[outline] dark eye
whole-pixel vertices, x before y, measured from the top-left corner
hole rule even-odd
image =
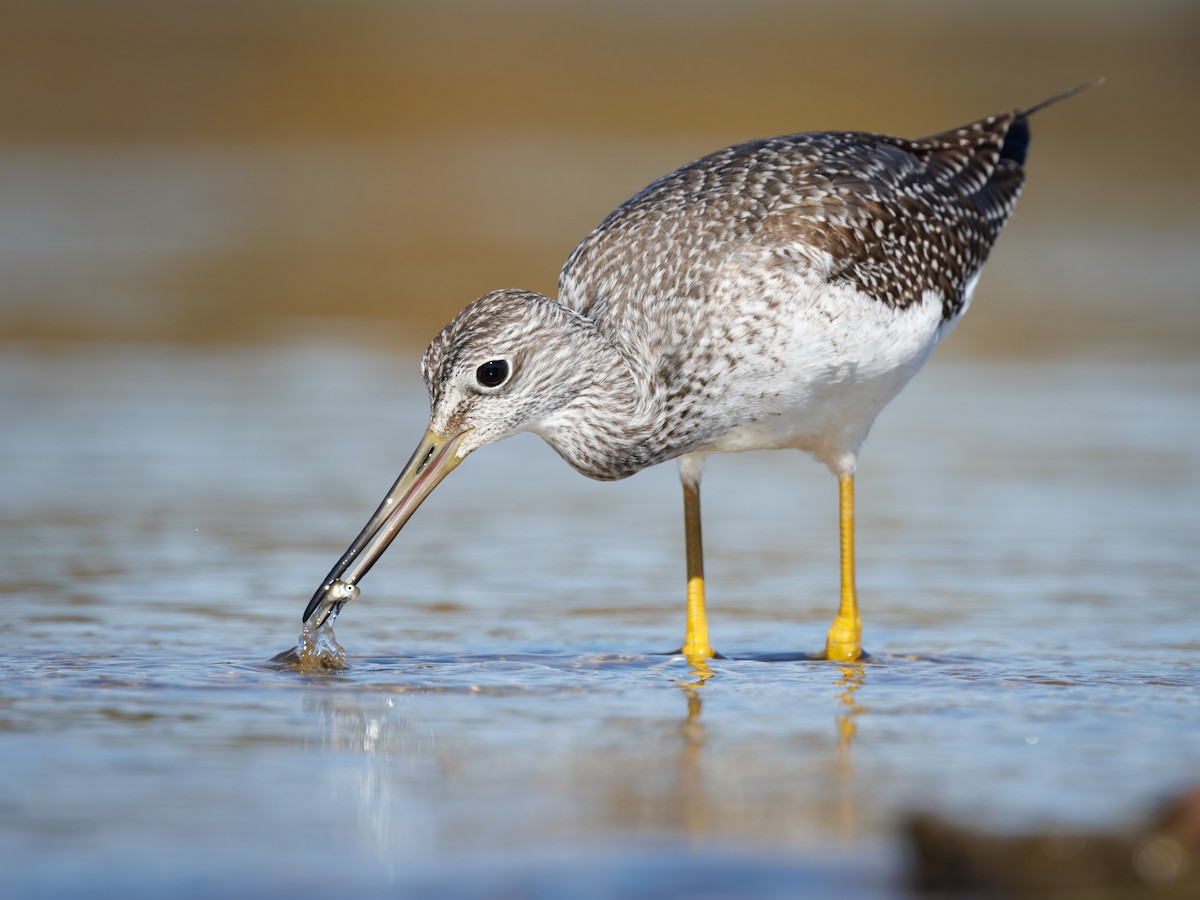
[[[477,380],[480,385],[487,387],[498,387],[506,381],[510,371],[508,361],[500,359],[486,362],[479,366],[476,373]]]

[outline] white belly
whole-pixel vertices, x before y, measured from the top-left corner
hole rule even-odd
[[[823,286],[801,310],[792,309],[786,327],[774,329],[771,351],[741,362],[733,382],[739,387],[722,397],[723,417],[732,425],[700,449],[713,453],[762,449],[795,448],[809,452],[837,474],[853,473],[859,450],[879,412],[920,368],[944,332],[941,297],[931,292],[907,309],[893,309],[850,288]]]

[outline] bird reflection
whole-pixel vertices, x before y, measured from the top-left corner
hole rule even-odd
[[[702,660],[653,662],[604,660],[589,662],[619,683],[629,677],[644,687],[647,704],[608,712],[598,730],[595,718],[580,719],[562,703],[560,691],[515,691],[497,667],[495,685],[404,684],[404,668],[360,675],[359,690],[313,690],[305,695],[305,715],[321,737],[312,750],[324,761],[321,804],[355,825],[346,835],[357,848],[402,871],[404,859],[423,858],[461,846],[510,847],[522,834],[589,837],[638,834],[671,835],[699,847],[717,837],[804,843],[818,838],[857,839],[862,829],[853,752],[868,666],[858,663],[827,664],[795,660],[768,664]],[[776,730],[765,732],[750,727],[750,717],[764,712],[775,717]],[[522,797],[502,823],[486,813],[516,796]],[[650,674],[667,675],[666,688],[682,693],[684,714],[656,680]],[[560,661],[566,685],[576,686],[576,668]],[[540,740],[549,727],[557,737],[552,743]],[[781,690],[756,690],[766,679]],[[600,690],[600,703],[612,701],[610,693]]]

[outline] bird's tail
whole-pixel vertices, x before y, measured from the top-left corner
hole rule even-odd
[[[1001,159],[1011,160],[1020,165],[1024,164],[1028,150],[1030,138],[1030,130],[1026,120],[1031,115],[1047,107],[1103,84],[1105,79],[1101,77],[1093,81],[1079,85],[1026,108],[1014,110],[1011,114],[1014,119],[1005,136],[1000,155]]]
[[[1105,77],[1100,77],[1090,82],[1081,84],[1024,109],[1015,110],[1014,114],[1019,118],[1025,118],[1047,107],[1086,91],[1100,86],[1105,83]]]

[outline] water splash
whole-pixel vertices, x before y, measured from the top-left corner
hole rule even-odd
[[[359,587],[336,580],[329,588],[323,601],[306,623],[295,647],[276,656],[272,660],[283,667],[294,668],[304,674],[320,674],[340,671],[349,668],[344,648],[338,643],[332,626],[345,603],[357,598],[360,592]]]
[[[338,643],[332,627],[327,622],[313,628],[306,625],[299,638],[297,645],[272,657],[270,662],[280,669],[292,669],[304,674],[324,674],[342,671],[349,668],[344,648]]]
[[[301,633],[296,650],[298,659],[297,666],[300,671],[308,674],[343,670],[349,667],[344,649],[338,642],[332,627],[332,617],[317,627],[306,626]]]

